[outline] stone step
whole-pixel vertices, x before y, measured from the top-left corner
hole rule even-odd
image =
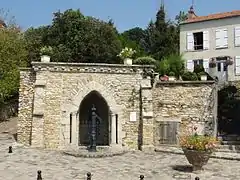
[[[221,141],[221,144],[224,145],[240,145],[240,141]]]
[[[228,152],[239,153],[240,151],[240,145],[219,145],[216,150],[219,152]]]
[[[223,136],[219,136],[218,139],[222,141],[240,141],[240,136],[238,135],[225,135]]]

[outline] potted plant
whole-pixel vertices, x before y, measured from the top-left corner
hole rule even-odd
[[[231,57],[227,57],[226,64],[227,65],[233,65],[233,61]]]
[[[45,46],[41,48],[40,51],[41,58],[41,62],[50,62],[50,58],[53,52],[53,50],[51,46]]]
[[[186,157],[188,161],[193,167],[193,171],[202,170],[204,165],[206,165],[212,153],[216,148],[219,143],[218,142],[216,138],[216,137],[205,135],[198,135],[197,132],[197,127],[194,127],[194,129],[192,133],[186,133],[188,134],[182,136],[179,138],[180,146],[182,147],[184,154]]]
[[[122,50],[118,56],[122,59],[123,59],[124,63],[124,64],[128,65],[132,65],[132,59],[133,55],[137,52],[131,48],[126,47],[123,49]]]
[[[216,66],[216,62],[214,58],[211,58],[210,62],[209,60],[209,67],[211,68],[215,68]]]
[[[168,76],[169,74],[169,81],[175,81],[175,73],[171,71],[172,72],[169,72]]]
[[[201,72],[199,73],[201,81],[207,81],[207,74],[205,72]]]

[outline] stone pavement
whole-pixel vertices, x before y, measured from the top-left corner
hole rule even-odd
[[[145,180],[180,180],[184,179],[189,180],[193,180],[196,176],[200,176],[200,180],[235,180],[240,179],[240,162],[232,160],[210,159],[208,164],[205,168],[205,170],[196,174],[189,172],[188,162],[183,155],[179,155],[166,153],[155,153],[147,154],[139,151],[127,153],[121,156],[108,157],[95,159],[91,158],[80,158],[64,155],[59,152],[48,151],[22,147],[15,143],[13,139],[8,139],[6,135],[0,134],[0,180],[36,180],[37,170],[42,170],[42,176],[44,180],[82,180],[86,179],[86,174],[89,170],[93,175],[92,180],[138,180],[141,173],[145,176]],[[8,154],[8,147],[12,145],[13,147],[13,154]]]

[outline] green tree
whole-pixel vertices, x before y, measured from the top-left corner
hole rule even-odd
[[[54,13],[53,22],[52,24],[46,27],[41,27],[30,31],[30,32],[26,37],[30,43],[31,48],[35,49],[34,52],[39,52],[39,46],[53,46],[54,55],[52,57],[52,61],[71,62],[80,62],[103,63],[116,63],[117,61],[116,55],[121,51],[121,43],[119,39],[116,30],[112,21],[106,22],[96,19],[92,17],[85,16],[78,10],[74,10],[70,9],[63,12],[57,11],[59,12]],[[34,46],[33,48],[32,43]]]
[[[177,25],[178,25],[182,22],[186,20],[187,20],[188,16],[187,13],[183,12],[185,11],[180,11],[179,13],[175,18]]]
[[[168,56],[172,54],[178,53],[178,41],[176,41],[176,36],[178,36],[177,29],[174,23],[169,20],[166,19],[166,15],[164,6],[162,3],[159,10],[156,15],[156,20],[155,22],[151,21],[146,31],[147,31],[147,36],[145,42],[145,48],[148,53],[153,56],[156,60],[160,60],[164,57]]]
[[[0,29],[0,83],[0,105],[4,104],[8,100],[12,97],[16,95],[18,93],[19,81],[19,72],[18,67],[20,66],[22,67],[27,66],[27,53],[25,44],[24,39],[21,33],[14,28],[4,28]]]

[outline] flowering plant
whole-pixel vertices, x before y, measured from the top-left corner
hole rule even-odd
[[[53,50],[51,46],[45,46],[41,48],[40,51],[40,55],[50,55],[48,56],[52,55]]]
[[[123,59],[127,58],[131,58],[134,54],[135,53],[137,52],[131,48],[126,47],[123,49],[122,50],[119,54],[118,56]]]
[[[216,147],[219,142],[217,141],[215,137],[211,136],[203,135],[198,135],[196,131],[197,129],[197,127],[194,127],[194,132],[193,133],[184,135],[179,138],[180,143],[181,147],[186,149],[200,151],[208,151],[212,152]]]

